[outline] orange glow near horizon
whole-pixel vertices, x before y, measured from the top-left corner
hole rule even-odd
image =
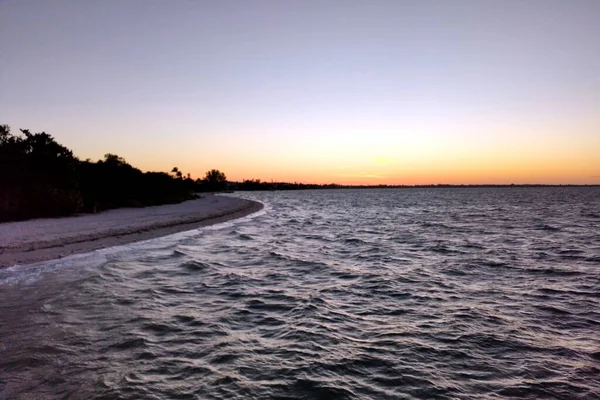
[[[361,185],[476,184],[600,184],[600,139],[592,129],[579,136],[579,142],[570,141],[566,135],[549,135],[545,130],[546,140],[542,140],[533,132],[509,135],[494,132],[486,137],[466,134],[459,143],[455,136],[432,132],[422,132],[418,135],[366,134],[347,132],[343,134],[309,135],[294,132],[293,137],[302,138],[288,143],[274,136],[262,143],[245,143],[241,140],[217,151],[202,151],[202,143],[187,146],[180,144],[173,147],[165,146],[160,158],[147,159],[145,154],[138,153],[127,159],[141,169],[169,171],[175,165],[195,178],[202,177],[207,170],[216,168],[226,173],[229,180],[259,179],[263,181]]]

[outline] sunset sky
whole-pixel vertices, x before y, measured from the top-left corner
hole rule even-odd
[[[48,132],[82,158],[97,159],[111,151],[143,170],[170,170],[174,165],[198,178],[209,168],[224,170],[230,180],[255,179],[323,183],[384,184],[481,183],[600,183],[600,0],[390,0],[158,1],[146,0],[61,1],[0,0],[0,124]]]

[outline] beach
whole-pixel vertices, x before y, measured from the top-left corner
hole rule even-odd
[[[261,203],[232,197],[209,194],[205,194],[200,198],[181,203],[139,208],[127,208],[110,210],[94,214],[89,214],[60,218],[47,218],[5,223],[0,224],[0,267],[6,267],[18,264],[25,264],[64,257],[72,254],[88,252],[98,249],[150,239],[246,216],[259,210],[263,207]]]

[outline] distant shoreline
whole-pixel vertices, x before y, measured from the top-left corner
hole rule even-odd
[[[71,217],[38,219],[14,222],[0,223],[0,267],[6,267],[18,264],[26,264],[65,257],[74,254],[88,252],[103,248],[145,240],[223,222],[252,214],[262,209],[264,204],[253,201],[225,196],[204,195],[202,198],[181,203],[141,208],[122,208],[98,213]]]
[[[344,189],[434,189],[457,188],[555,188],[569,188],[580,187],[585,188],[600,187],[600,184],[439,184],[417,185],[352,185],[330,184],[310,184],[298,183],[276,182],[261,182],[253,184],[249,187],[244,187],[244,183],[232,182],[230,188],[232,192],[263,191],[283,191],[306,190],[321,190]]]
[[[430,185],[368,185],[346,186],[344,187],[353,188],[468,188],[491,187],[497,187],[501,188],[508,187],[523,188],[536,187],[600,187],[600,184],[434,184]]]

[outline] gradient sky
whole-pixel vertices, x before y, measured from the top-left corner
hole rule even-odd
[[[82,158],[100,159],[107,152],[116,153],[143,170],[170,170],[174,165],[198,178],[211,167],[223,170],[232,181],[245,178],[322,183],[393,184],[466,183],[600,183],[600,0],[389,0],[165,1],[139,0],[63,1],[0,0],[0,123],[10,124],[14,132],[21,128],[48,132]]]

